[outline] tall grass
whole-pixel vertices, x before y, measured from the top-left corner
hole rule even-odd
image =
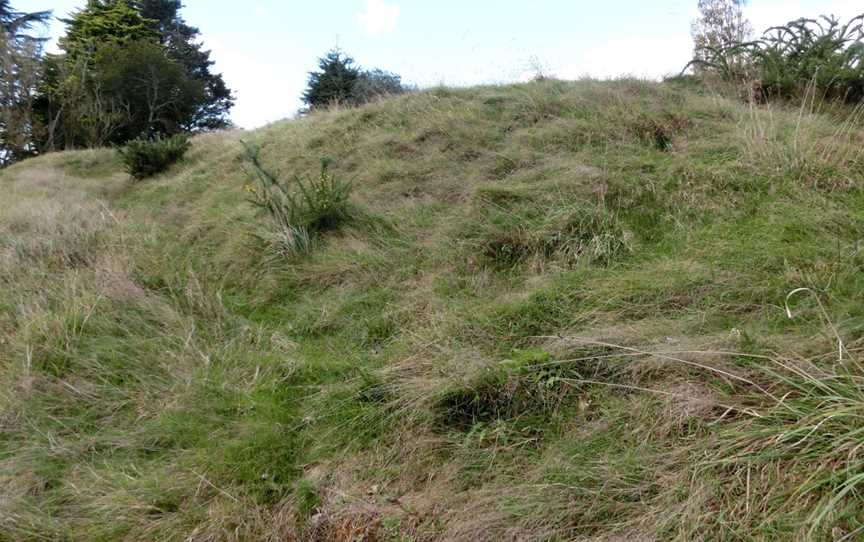
[[[197,135],[187,166],[130,186],[115,153],[108,151],[46,155],[0,173],[5,198],[0,218],[0,539],[19,540],[573,540],[853,540],[861,529],[860,391],[862,196],[855,188],[859,164],[860,114],[839,106],[759,107],[675,85],[630,80],[569,82],[546,80],[524,85],[432,90],[348,110],[319,111],[254,133],[263,150],[238,157],[239,133]],[[798,286],[810,287],[837,324],[825,340],[823,311],[785,316],[782,302]],[[278,265],[262,265],[277,246],[286,247]],[[261,231],[269,244],[248,243],[247,231]],[[338,156],[340,163],[322,168],[317,156]]]
[[[780,514],[802,509],[806,512],[808,537],[821,537],[830,532],[842,533],[846,540],[854,540],[864,529],[858,506],[864,483],[864,432],[860,424],[864,411],[864,368],[857,356],[840,364],[830,364],[823,360],[792,358],[775,358],[773,367],[764,369],[764,373],[783,393],[783,400],[772,405],[758,417],[724,434],[717,463],[747,469],[779,468],[785,474],[770,491],[773,497],[767,513]]]
[[[864,149],[861,144],[860,128],[864,119],[864,104],[860,104],[848,110],[836,111],[826,116],[818,111],[830,110],[829,103],[819,96],[816,86],[811,84],[805,94],[795,117],[774,107],[758,108],[751,104],[740,124],[746,151],[756,164],[774,169],[773,173],[785,178],[792,177],[816,187],[831,189],[851,188],[858,185],[864,168]]]

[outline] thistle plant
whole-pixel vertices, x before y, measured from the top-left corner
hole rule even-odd
[[[281,181],[277,175],[265,168],[260,161],[260,149],[255,145],[243,142],[247,159],[251,165],[250,177],[254,180],[244,188],[250,195],[249,202],[266,211],[276,226],[271,239],[276,241],[278,251],[286,256],[310,251],[315,238],[326,232],[338,229],[353,218],[352,207],[349,200],[354,186],[349,182],[344,182],[331,171],[332,160],[322,159],[318,177],[307,179],[295,174],[289,182]]]

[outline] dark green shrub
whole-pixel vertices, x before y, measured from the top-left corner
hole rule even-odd
[[[802,19],[768,30],[762,40],[751,46],[751,52],[759,68],[761,91],[768,96],[793,97],[805,90],[809,83],[828,98],[855,103],[864,99],[864,32],[862,26],[863,14],[844,24],[834,17],[823,17],[819,20]]]
[[[179,134],[169,137],[165,137],[158,135],[153,139],[140,137],[127,143],[125,147],[119,148],[118,151],[122,159],[125,169],[134,180],[140,180],[165,171],[173,164],[182,159],[190,146],[188,135]]]
[[[353,104],[360,105],[373,101],[378,98],[397,95],[405,93],[408,89],[402,83],[401,76],[378,69],[361,71],[358,78],[354,84],[352,90]]]
[[[803,18],[781,26],[770,28],[756,41],[735,43],[722,47],[704,47],[700,57],[690,62],[685,70],[692,66],[729,80],[746,80],[754,82],[752,90],[757,99],[776,98],[796,98],[804,95],[812,88],[826,98],[856,103],[864,99],[864,13],[844,24],[838,18],[824,16],[817,20]],[[729,58],[743,59],[735,64],[728,63]]]
[[[252,167],[251,176],[257,180],[257,186],[247,185],[246,190],[252,195],[251,202],[266,211],[278,227],[273,237],[279,252],[286,256],[308,252],[315,237],[325,232],[337,229],[354,218],[353,210],[349,200],[353,185],[349,182],[345,182],[330,172],[328,160],[322,159],[320,172],[317,178],[307,179],[295,175],[290,183],[286,183],[263,167],[260,161],[258,147],[243,142],[246,152],[246,157]]]

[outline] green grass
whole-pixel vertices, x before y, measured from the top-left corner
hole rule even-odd
[[[606,540],[620,538],[668,540],[856,539],[862,528],[860,398],[864,219],[861,187],[864,133],[855,112],[820,114],[778,107],[752,108],[700,87],[623,80],[605,83],[548,81],[512,86],[429,90],[349,110],[322,111],[249,134],[226,132],[195,137],[182,167],[133,185],[111,151],[59,152],[5,169],[0,178],[7,204],[0,208],[0,540]],[[285,179],[314,177],[328,158],[328,173],[351,182],[351,221],[339,228],[325,228],[304,256],[281,257],[267,240],[276,226],[250,202],[241,138],[259,145],[261,166]]]

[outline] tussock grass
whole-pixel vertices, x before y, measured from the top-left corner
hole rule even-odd
[[[345,110],[324,110],[249,134],[227,132],[194,137],[184,167],[131,185],[111,150],[61,153],[23,162],[3,171],[0,222],[0,540],[612,540],[854,539],[861,533],[860,366],[862,267],[861,123],[858,109],[755,107],[681,83],[544,81],[524,85],[431,90]],[[320,171],[320,157],[335,157],[326,174],[351,181],[351,217],[301,258],[272,258],[272,245],[253,236],[274,226],[249,201],[241,138],[259,144],[261,169],[281,174]],[[786,296],[801,287],[812,293],[793,297],[795,320],[786,315]]]
[[[858,106],[844,113],[838,118],[815,113],[817,106],[815,96],[804,100],[796,117],[784,112],[778,115],[772,106],[762,108],[750,107],[748,115],[741,122],[742,136],[747,143],[748,157],[760,166],[769,168],[772,177],[782,179],[794,179],[821,189],[840,190],[858,187],[864,166],[860,131],[864,106]]]

